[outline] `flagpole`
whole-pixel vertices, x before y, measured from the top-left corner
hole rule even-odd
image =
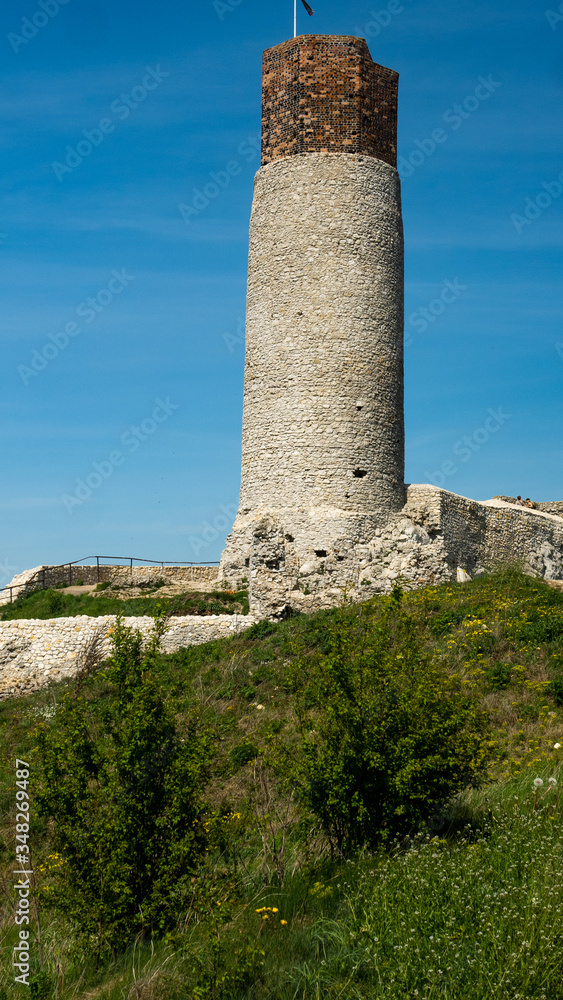
[[[294,39],[297,35],[297,0],[294,0]]]

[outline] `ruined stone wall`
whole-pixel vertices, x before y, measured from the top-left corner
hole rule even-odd
[[[93,637],[99,634],[104,655],[108,655],[111,648],[110,636],[115,622],[114,614],[94,618],[86,616],[40,620],[19,619],[0,623],[0,699],[37,690],[52,682],[74,676],[81,667],[86,649]],[[208,616],[187,616],[171,618],[163,640],[163,651],[172,652],[184,647],[234,635],[253,624],[256,619],[250,616],[230,615],[212,615]],[[125,624],[148,635],[155,623],[151,617],[123,618]]]
[[[533,501],[535,509],[548,513],[554,514],[563,517],[563,501],[548,501],[550,502]],[[498,496],[493,499],[504,501],[511,504],[516,504],[516,498],[505,496]]]
[[[79,565],[65,564],[53,566],[39,566],[16,575],[0,594],[0,605],[8,603],[20,596],[35,590],[56,587],[61,584],[68,586],[76,585],[80,582],[85,585],[94,585],[100,582],[137,585],[163,579],[167,583],[181,583],[186,585],[186,589],[195,589],[200,584],[205,584],[218,579],[219,573],[219,566],[151,566],[103,565]]]
[[[553,514],[563,518],[563,501],[558,502],[540,502],[536,503],[536,506],[540,511]]]
[[[408,589],[456,580],[459,569],[473,577],[506,564],[518,565],[529,574],[552,580],[563,580],[563,524],[561,518],[550,513],[517,507],[496,499],[481,503],[429,485],[410,485],[407,490],[407,502],[402,510],[390,516],[386,524],[377,527],[367,543],[359,542],[351,530],[319,552],[311,550],[303,556],[287,538],[286,523],[283,518],[263,517],[250,526],[249,567],[251,612],[258,616],[287,613],[287,609],[309,611],[338,604],[345,592],[350,600],[359,601],[374,594],[388,592],[396,581]]]

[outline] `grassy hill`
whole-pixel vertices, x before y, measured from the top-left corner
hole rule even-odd
[[[52,822],[34,815],[34,780],[40,781],[39,734],[62,727],[65,692],[84,703],[86,715],[101,733],[116,704],[115,688],[102,668],[76,682],[54,685],[34,695],[0,704],[1,875],[5,890],[13,883],[15,814],[14,757],[30,762],[32,817],[30,836],[39,889],[44,971],[40,972],[35,940],[32,945],[34,983],[29,995],[140,1000],[187,998],[195,1000],[285,1000],[445,998],[451,1000],[563,1000],[563,834],[559,796],[563,754],[563,592],[509,569],[465,584],[450,584],[405,594],[401,604],[420,658],[437,665],[487,718],[486,762],[444,808],[433,808],[405,834],[378,847],[362,844],[339,853],[299,783],[299,764],[308,745],[303,721],[312,718],[311,740],[324,719],[317,667],[331,663],[336,640],[370,651],[390,597],[273,624],[263,621],[242,635],[156,658],[150,673],[174,717],[181,740],[197,725],[213,743],[213,762],[199,821],[206,848],[190,878],[189,902],[178,905],[177,920],[153,939],[139,936],[118,953],[103,952],[96,968],[95,939],[81,940],[74,925],[46,905],[62,862],[54,848]],[[13,895],[6,890],[0,914],[3,956],[0,998],[20,997],[26,988],[12,984],[11,949],[16,939]],[[399,668],[403,647],[393,635],[388,647]]]

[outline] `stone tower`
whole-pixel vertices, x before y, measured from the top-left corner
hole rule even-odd
[[[262,159],[255,181],[250,230],[247,306],[241,488],[238,514],[222,558],[223,580],[233,582],[250,573],[251,593],[261,574],[274,602],[299,589],[303,569],[320,560],[317,570],[332,572],[334,585],[345,583],[360,547],[404,505],[403,347],[403,243],[399,176],[396,169],[398,74],[373,62],[365,40],[356,37],[303,35],[265,51],[263,64]]]

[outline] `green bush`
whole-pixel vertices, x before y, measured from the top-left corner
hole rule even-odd
[[[453,627],[459,625],[467,615],[467,610],[464,608],[459,609],[453,608],[441,614],[437,614],[431,620],[429,624],[430,631],[433,636],[440,637],[451,631]]]
[[[52,984],[49,976],[44,972],[39,972],[39,973],[31,977],[29,981],[29,995],[37,1000],[45,1000],[52,995]]]
[[[275,632],[277,628],[277,623],[274,623],[267,620],[263,620],[256,623],[245,630],[245,638],[250,639],[261,639]]]
[[[250,761],[255,759],[259,753],[258,747],[249,740],[246,740],[233,748],[230,752],[230,757],[234,768],[238,770],[240,768]]]
[[[63,594],[59,591],[50,589],[46,592],[45,596],[47,600],[47,606],[49,613],[53,615],[53,616],[60,615],[64,608],[65,603]]]
[[[489,754],[486,720],[470,696],[463,693],[458,677],[450,675],[422,649],[415,622],[402,607],[399,590],[385,602],[366,604],[362,623],[342,611],[329,627],[330,650],[314,659],[299,659],[291,671],[290,682],[297,691],[297,709],[300,727],[300,754],[295,774],[303,796],[339,853],[365,845],[373,846],[413,831],[438,812],[457,791],[478,780]]]
[[[512,673],[512,668],[511,664],[505,663],[493,663],[485,672],[486,677],[490,684],[493,690],[501,690],[507,688],[510,682]]]
[[[107,946],[114,952],[139,932],[157,933],[177,921],[178,911],[192,892],[190,878],[205,845],[199,820],[202,789],[209,772],[213,740],[190,721],[182,738],[151,674],[165,626],[164,619],[156,619],[151,639],[144,650],[141,634],[125,627],[118,618],[113,638],[113,653],[106,675],[111,687],[101,706],[77,694],[64,700],[52,728],[41,729],[38,739],[42,772],[37,804],[39,814],[52,820],[53,845],[59,857],[43,895],[45,904],[68,917],[85,939],[96,940],[97,958]]]
[[[241,698],[249,701],[255,697],[256,692],[254,686],[247,684],[239,688],[238,693]]]

